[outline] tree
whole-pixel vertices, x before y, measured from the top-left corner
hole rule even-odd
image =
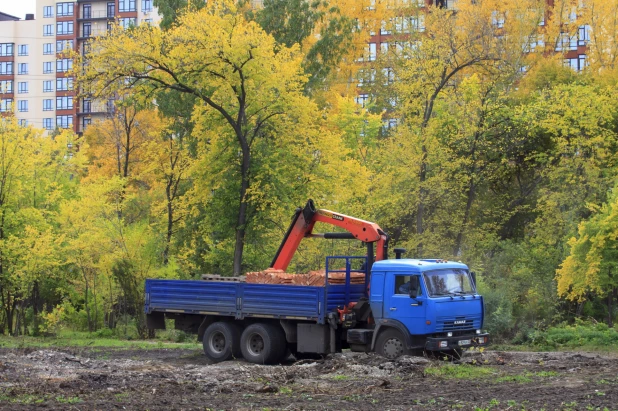
[[[276,45],[274,39],[266,34],[256,23],[247,21],[236,12],[236,7],[229,1],[209,2],[205,8],[196,13],[183,15],[178,26],[164,32],[155,27],[143,26],[125,31],[118,27],[108,36],[97,39],[93,44],[93,54],[88,56],[89,62],[78,76],[78,81],[90,83],[96,96],[128,89],[146,97],[159,90],[175,90],[196,96],[205,110],[212,112],[226,124],[224,131],[233,135],[240,153],[238,195],[236,200],[237,214],[235,229],[233,272],[239,274],[241,269],[245,232],[248,221],[248,209],[247,194],[251,185],[252,146],[265,135],[265,131],[277,117],[295,118],[297,112],[310,104],[302,95],[302,88],[305,78],[302,73],[301,60],[297,47],[288,48]]]
[[[518,70],[522,60],[521,53],[535,34],[540,14],[534,1],[484,2],[460,1],[456,13],[446,9],[431,8],[425,18],[426,36],[418,32],[410,38],[409,46],[404,47],[398,62],[394,65],[399,109],[403,122],[409,129],[410,138],[416,139],[420,148],[420,156],[418,160],[418,184],[415,196],[415,231],[419,239],[417,246],[417,256],[423,256],[423,243],[421,239],[424,232],[424,221],[427,203],[430,197],[428,184],[428,144],[431,137],[427,135],[437,100],[465,76],[475,71],[487,76],[496,75],[505,70]]]
[[[607,321],[609,326],[613,328],[613,321],[614,303],[618,297],[618,189],[614,189],[609,201],[599,208],[593,207],[593,214],[591,218],[579,224],[577,237],[572,237],[568,242],[570,253],[556,271],[556,276],[559,295],[571,300],[581,301],[586,299],[590,293],[602,296],[607,298]]]
[[[7,330],[11,333],[19,332],[19,324],[14,322],[18,303],[21,308],[21,324],[25,333],[26,327],[24,311],[29,301],[33,306],[36,315],[41,302],[39,298],[42,284],[55,275],[59,262],[56,255],[58,235],[52,222],[60,202],[71,194],[70,175],[75,172],[72,160],[68,158],[67,143],[73,138],[70,132],[61,132],[52,139],[43,137],[42,130],[20,127],[14,118],[2,118],[0,122],[0,298]]]

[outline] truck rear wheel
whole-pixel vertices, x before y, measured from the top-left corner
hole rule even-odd
[[[215,322],[208,326],[204,333],[203,340],[203,347],[205,355],[214,362],[221,362],[236,358],[240,358],[241,354],[240,345],[240,329],[236,324],[225,322]]]
[[[401,332],[393,328],[389,328],[381,332],[376,341],[375,349],[377,353],[388,359],[394,359],[403,355],[411,355],[412,352],[407,348],[405,338]]]
[[[282,360],[287,352],[286,341],[283,330],[279,327],[269,324],[257,323],[248,326],[243,332],[240,341],[240,346],[243,357],[249,362],[257,364],[272,364]]]

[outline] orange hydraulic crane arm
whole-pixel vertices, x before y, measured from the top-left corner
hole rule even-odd
[[[324,209],[316,209],[312,200],[308,200],[304,209],[298,208],[279,248],[271,264],[271,268],[286,270],[303,238],[308,237],[318,237],[338,239],[357,239],[369,245],[369,265],[372,265],[373,253],[373,243],[376,243],[376,260],[382,260],[387,258],[387,250],[388,236],[377,224]],[[312,230],[316,222],[321,222],[344,228],[349,233],[331,233],[313,234]]]

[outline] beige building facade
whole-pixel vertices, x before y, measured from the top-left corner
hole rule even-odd
[[[81,0],[73,1],[51,0],[36,0],[36,14],[28,14],[24,20],[0,12],[0,116],[15,115],[21,125],[53,130],[57,128],[69,128],[80,134],[89,124],[112,113],[114,109],[113,101],[98,101],[87,98],[77,101],[72,79],[68,74],[74,63],[62,53],[69,49],[84,54],[88,54],[88,43],[93,37],[104,34],[116,23],[126,27],[142,24],[157,24],[160,19],[152,0]]]

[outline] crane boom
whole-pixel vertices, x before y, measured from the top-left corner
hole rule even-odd
[[[323,209],[316,209],[314,202],[310,198],[304,209],[297,208],[291,223],[271,264],[271,268],[286,270],[303,238],[310,237],[315,237],[347,239],[356,239],[368,244],[369,266],[373,261],[373,244],[376,243],[376,261],[387,259],[387,251],[388,235],[375,223]],[[316,234],[312,233],[314,226],[316,222],[321,222],[345,229],[349,233],[328,233]]]

